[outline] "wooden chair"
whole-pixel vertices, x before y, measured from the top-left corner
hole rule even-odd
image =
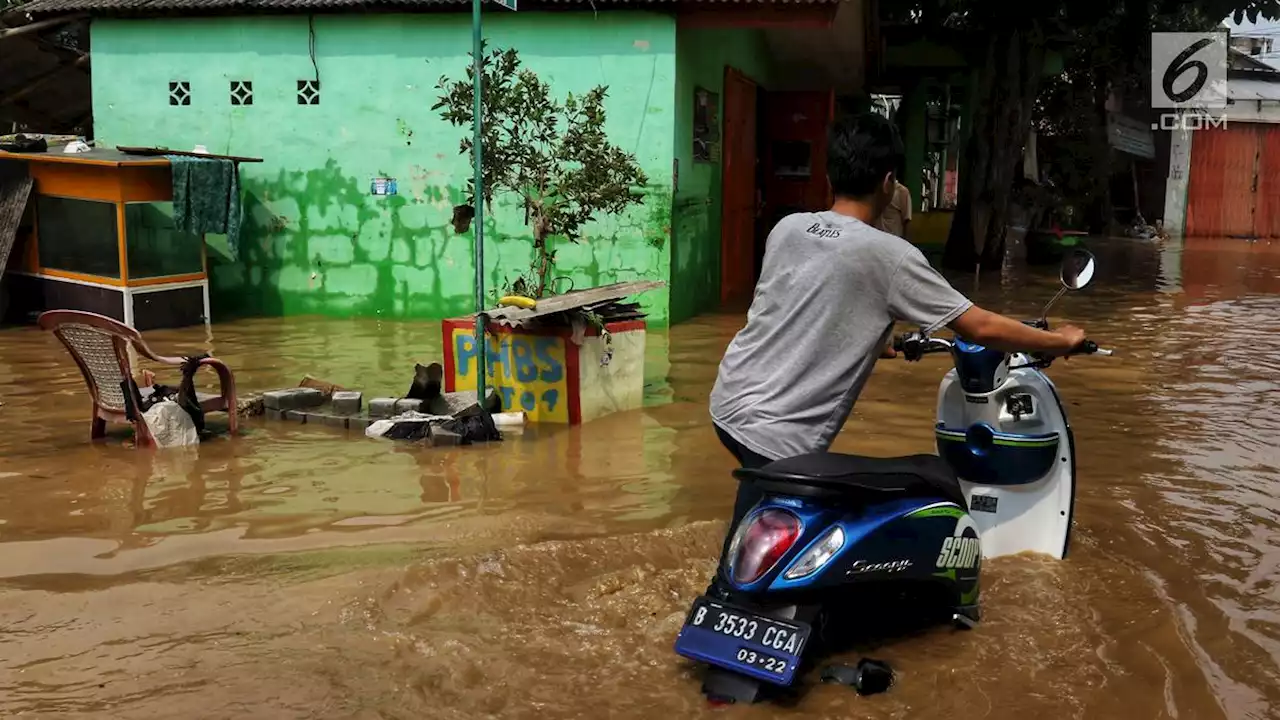
[[[131,383],[127,386],[132,394],[132,407],[136,409],[135,418],[130,422],[127,411],[125,379],[133,377],[129,352],[130,346],[140,356],[157,363],[170,366],[182,366],[185,358],[160,356],[150,349],[138,331],[108,317],[92,313],[67,310],[52,310],[39,315],[38,324],[42,329],[52,331],[67,349],[83,374],[93,402],[91,440],[105,438],[106,422],[133,423],[138,447],[155,447],[155,442],[141,414],[141,401],[152,394],[152,386],[138,387]],[[234,375],[222,361],[212,358],[203,358],[199,364],[217,371],[220,383],[220,395],[196,394],[204,412],[227,412],[230,434],[237,433],[237,405]]]

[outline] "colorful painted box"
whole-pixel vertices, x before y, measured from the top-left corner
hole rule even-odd
[[[491,322],[487,330],[486,383],[500,394],[504,411],[524,411],[531,423],[581,424],[610,413],[640,408],[643,401],[646,323],[638,320],[606,324],[607,336],[591,328],[578,346],[568,329],[514,329]],[[478,357],[474,319],[460,318],[442,322],[446,391],[470,390],[476,388]]]

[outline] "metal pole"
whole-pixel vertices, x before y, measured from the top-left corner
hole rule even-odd
[[[487,350],[484,279],[483,244],[484,203],[482,157],[482,41],[481,0],[472,0],[474,110],[473,137],[474,183],[474,253],[476,293],[476,320],[475,339],[478,345],[477,388],[477,402],[481,408],[485,407],[486,392]]]

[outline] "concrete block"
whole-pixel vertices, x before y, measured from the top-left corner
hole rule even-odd
[[[433,447],[443,447],[460,445],[462,439],[460,435],[451,431],[438,426],[432,426],[430,440]]]
[[[261,395],[240,396],[237,401],[237,413],[241,416],[247,417],[263,415],[266,409],[264,399]]]
[[[344,415],[340,415],[332,413],[319,413],[313,412],[308,414],[308,422],[320,424],[327,426],[346,429],[348,418]]]
[[[263,394],[262,398],[265,407],[270,410],[280,410],[284,411],[316,407],[324,403],[325,397],[321,391],[313,388],[290,388],[290,389],[270,391]]]
[[[369,410],[369,416],[373,418],[388,418],[395,414],[396,398],[375,398],[370,401]]]
[[[314,388],[297,388],[294,396],[297,408],[313,408],[321,406],[326,400],[326,396],[321,390]]]
[[[340,415],[336,416],[332,416],[332,420],[326,423],[347,430],[357,430],[363,432],[368,423],[367,419],[357,416]]]
[[[420,400],[404,398],[395,401],[394,408],[396,414],[407,412],[421,412],[424,403]]]
[[[303,410],[275,410],[267,412],[267,417],[274,419],[302,424],[314,424],[346,430],[354,429],[363,432],[373,420],[359,415],[354,416],[334,413],[330,408],[325,408],[319,411],[313,409]]]
[[[476,407],[476,394],[475,390],[444,393],[438,399],[443,402],[442,412],[436,413],[444,415],[456,415],[463,411]],[[496,391],[490,388],[486,394],[488,406],[492,412],[502,408]]]
[[[354,415],[360,413],[362,406],[362,393],[355,391],[338,391],[333,393],[332,398],[332,408],[335,413],[342,415]]]

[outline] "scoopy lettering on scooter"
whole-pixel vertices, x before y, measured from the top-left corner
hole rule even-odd
[[[904,559],[872,563],[862,560],[858,560],[852,563],[846,572],[846,575],[854,575],[867,573],[884,572],[894,573],[903,571],[912,566],[912,561]]]
[[[979,539],[972,537],[947,537],[943,541],[936,563],[936,568],[949,569],[971,569],[976,567],[981,553]]]

